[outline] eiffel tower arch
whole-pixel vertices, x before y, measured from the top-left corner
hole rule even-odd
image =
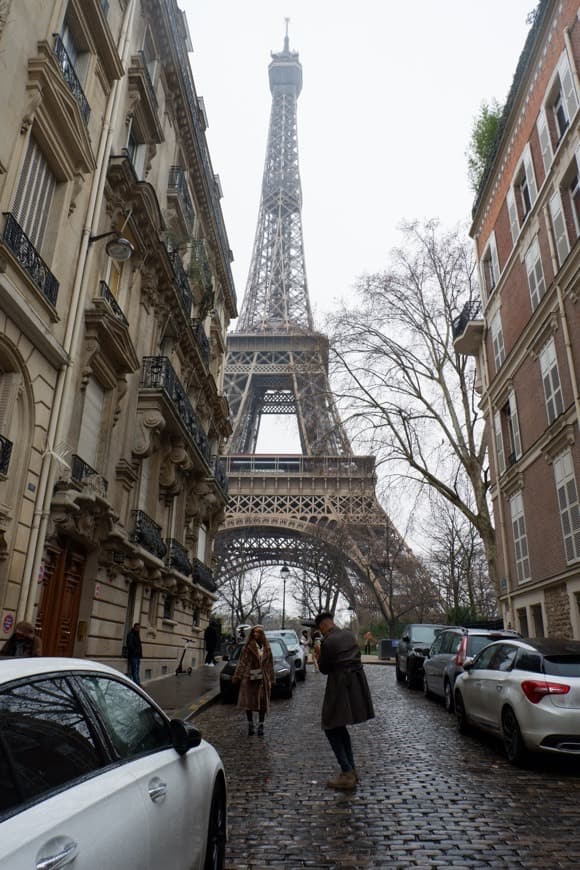
[[[302,69],[297,52],[290,50],[287,28],[282,52],[273,53],[268,69],[272,103],[258,221],[246,290],[236,330],[227,337],[225,388],[234,425],[225,460],[229,483],[229,501],[224,525],[216,540],[216,576],[218,584],[234,574],[260,566],[287,564],[308,571],[315,560],[319,573],[336,581],[351,604],[355,604],[357,583],[371,583],[386,617],[391,615],[380,580],[380,547],[389,519],[376,499],[375,457],[354,455],[338,413],[328,378],[328,338],[315,329],[310,306],[305,267],[301,212],[302,205],[297,136],[297,101],[302,88]],[[256,454],[260,423],[263,415],[295,415],[302,454]]]

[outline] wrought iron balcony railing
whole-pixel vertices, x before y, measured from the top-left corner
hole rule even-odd
[[[71,458],[71,479],[76,482],[82,484],[87,482],[92,478],[98,488],[102,490],[103,494],[107,494],[108,484],[107,480],[79,456],[74,453]]]
[[[188,188],[184,169],[180,166],[175,165],[170,168],[168,183],[168,194],[176,196],[179,201],[186,221],[191,229],[193,227],[195,216],[193,205]]]
[[[19,263],[29,275],[45,297],[55,307],[59,288],[59,283],[11,213],[5,213],[6,221],[3,234],[3,241],[15,256]]]
[[[166,558],[167,567],[174,568],[184,575],[189,577],[192,573],[192,566],[186,548],[179,542],[176,539],[170,538],[166,540],[168,550]]]
[[[193,581],[211,592],[215,592],[217,588],[213,579],[213,575],[210,569],[202,562],[195,557],[192,562]]]
[[[455,339],[462,335],[464,332],[468,322],[478,319],[481,313],[481,307],[479,302],[467,302],[460,313],[452,322],[452,330],[453,338]]]
[[[146,85],[149,96],[154,107],[158,110],[158,102],[157,98],[151,77],[144,52],[141,49],[138,53],[141,60],[143,67]]]
[[[143,364],[141,380],[141,387],[159,389],[165,393],[178,416],[186,432],[190,437],[208,466],[211,462],[211,454],[209,441],[202,427],[201,422],[192,405],[168,358],[164,356],[143,357]]]
[[[54,51],[64,78],[73,95],[78,106],[85,124],[88,124],[90,113],[90,107],[86,98],[70,57],[59,34],[54,34]]]
[[[129,323],[125,315],[113,294],[105,281],[101,280],[99,286],[100,294],[107,302],[116,318],[121,321],[124,325],[128,326]]]
[[[13,443],[5,437],[0,435],[0,474],[7,475],[9,467]]]
[[[205,365],[209,368],[210,360],[210,344],[202,323],[199,319],[195,318],[192,321],[192,326],[201,356]]]
[[[142,510],[134,510],[132,513],[134,517],[134,529],[131,535],[131,540],[138,544],[151,553],[161,559],[165,558],[167,551],[167,547],[163,540],[161,533],[161,527],[156,523]]]
[[[180,256],[176,251],[169,251],[169,257],[175,277],[175,282],[177,287],[185,310],[186,316],[190,316],[192,305],[192,295],[189,281]]]
[[[226,498],[228,494],[229,484],[226,469],[225,461],[217,456],[215,464],[215,479]]]

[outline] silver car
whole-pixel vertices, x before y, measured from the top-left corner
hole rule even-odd
[[[474,659],[466,659],[463,665],[464,672],[458,675],[455,685],[454,699],[458,728],[463,733],[473,725],[501,737],[509,761],[517,765],[524,761],[529,750],[580,755],[580,642],[555,639],[511,639],[494,642],[481,651]]]

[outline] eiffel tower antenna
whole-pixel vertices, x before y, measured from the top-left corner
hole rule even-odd
[[[376,499],[374,457],[355,457],[338,413],[328,379],[328,338],[314,328],[306,277],[301,213],[302,205],[297,132],[297,102],[304,82],[298,52],[290,50],[287,17],[283,51],[272,52],[268,72],[272,101],[258,220],[246,289],[236,330],[228,336],[224,386],[234,422],[226,459],[230,493],[225,525],[216,542],[218,580],[251,567],[288,564],[307,569],[315,559],[325,574],[339,580],[346,597],[354,604],[353,582],[371,582],[386,613],[386,600],[373,565],[377,555],[369,556],[369,534],[373,538],[372,551],[389,521]],[[263,455],[256,453],[261,416],[283,414],[296,416],[302,455]]]

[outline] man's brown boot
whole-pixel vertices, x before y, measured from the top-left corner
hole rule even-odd
[[[341,771],[335,778],[331,779],[327,782],[327,787],[340,790],[348,790],[355,789],[357,785],[357,778],[354,771],[350,771],[346,773]]]

